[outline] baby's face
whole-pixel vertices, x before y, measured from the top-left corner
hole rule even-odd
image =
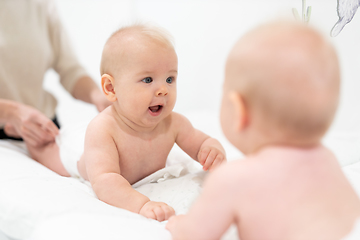
[[[122,56],[122,60],[118,62],[120,70],[114,75],[115,83],[115,88],[119,110],[118,112],[135,124],[142,127],[153,127],[170,114],[174,107],[176,100],[176,86],[178,65],[177,56],[173,48],[159,43],[149,41],[140,45],[134,44],[134,46],[126,49]]]

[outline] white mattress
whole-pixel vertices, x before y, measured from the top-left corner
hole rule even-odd
[[[172,239],[162,223],[148,219],[125,210],[113,207],[98,200],[94,194],[89,184],[83,183],[78,179],[62,177],[49,170],[31,159],[19,148],[6,141],[0,141],[0,230],[10,237],[17,239],[119,239]],[[198,165],[175,149],[169,157],[168,166],[135,184],[133,187],[155,201],[163,201],[173,206],[178,214],[185,213],[200,191],[205,174]]]
[[[166,222],[159,222],[145,218],[137,214],[105,204],[97,199],[89,185],[81,182],[77,179],[62,177],[42,166],[28,157],[22,147],[15,142],[0,140],[0,240],[16,239],[37,240],[50,240],[108,239],[139,239],[170,240],[171,236],[165,228]],[[177,214],[185,213],[199,194],[205,175],[200,165],[192,160],[176,146],[169,156],[167,167],[153,174],[134,185],[136,189],[156,201],[163,201],[173,206]],[[360,162],[357,161],[358,157],[357,139],[343,135],[329,134],[324,142],[336,153],[339,158],[345,173],[360,196]],[[221,141],[228,153],[228,157],[231,161],[237,156],[242,156],[225,140],[215,117],[194,115],[189,117],[195,126],[201,126],[200,129]],[[232,226],[223,238],[229,240],[236,239],[236,229]]]

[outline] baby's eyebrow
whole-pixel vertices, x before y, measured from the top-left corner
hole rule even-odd
[[[150,74],[153,72],[151,71],[142,71],[137,73],[140,75],[143,74]]]
[[[142,72],[138,72],[137,75],[150,75],[154,73],[153,71],[140,71]],[[173,73],[177,74],[179,72],[176,70],[170,70],[169,73]]]

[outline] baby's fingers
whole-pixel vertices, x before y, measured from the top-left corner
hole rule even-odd
[[[157,220],[155,212],[151,209],[149,209],[147,210],[140,213],[140,214],[147,218],[148,218],[152,219]]]
[[[211,150],[207,157],[205,162],[203,166],[203,170],[206,171],[208,170],[211,165],[212,165],[218,154],[218,152],[213,150]]]
[[[211,150],[212,149],[208,147],[204,147],[206,148],[201,149],[198,157],[198,160],[201,165],[204,165],[207,158]]]
[[[221,155],[219,154],[214,161],[209,170],[211,172],[218,167],[223,163],[225,162],[225,158]]]
[[[149,201],[141,208],[139,213],[144,216],[148,218],[155,219],[153,220],[163,221],[168,219],[175,214],[175,213],[174,209],[166,204],[161,202],[157,202]]]
[[[155,219],[159,221],[160,222],[165,220],[165,213],[161,206],[158,206],[154,208],[153,211],[156,217]]]
[[[175,214],[175,212],[172,207],[163,204],[153,209],[153,211],[156,216],[156,220],[160,221],[160,222],[168,219]]]
[[[165,219],[163,220],[167,220],[171,217],[175,215],[175,212],[173,208],[167,205],[163,206],[162,207],[162,208],[165,214]]]

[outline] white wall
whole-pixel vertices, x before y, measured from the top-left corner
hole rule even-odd
[[[80,60],[95,80],[100,82],[99,65],[102,48],[109,35],[120,26],[139,20],[153,22],[165,28],[174,36],[179,60],[178,99],[175,110],[182,113],[190,112],[213,111],[216,115],[219,111],[224,66],[227,54],[234,43],[244,32],[259,23],[278,16],[292,16],[292,7],[297,8],[301,12],[301,0],[57,0],[58,9],[76,52]],[[360,12],[344,29],[339,36],[331,39],[334,43],[338,50],[342,68],[342,93],[340,106],[333,129],[337,131],[352,131],[360,127],[360,111],[357,106],[360,101],[360,43]],[[96,112],[94,108],[74,101],[58,89],[55,73],[49,73],[47,79],[46,86],[60,98],[59,112],[61,121],[65,123],[94,116]],[[337,0],[308,0],[307,4],[312,6],[312,15],[309,22],[317,27],[328,36],[331,29],[337,20]],[[219,124],[216,118],[213,124]]]

